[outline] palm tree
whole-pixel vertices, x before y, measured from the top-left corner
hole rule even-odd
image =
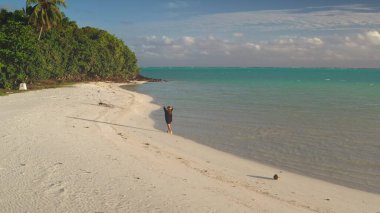
[[[59,8],[61,6],[66,7],[65,0],[26,0],[26,4],[29,6],[32,6],[31,13],[29,21],[34,25],[40,30],[38,39],[40,40],[43,31],[47,31],[51,29],[51,28],[55,26],[62,20],[63,16]]]

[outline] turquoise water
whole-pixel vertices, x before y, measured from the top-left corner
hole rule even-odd
[[[175,133],[211,147],[243,157],[312,177],[363,190],[380,193],[380,70],[360,69],[322,69],[296,68],[146,68],[141,71],[144,76],[164,79],[168,82],[146,84],[134,87],[133,90],[153,96],[157,104],[174,106],[173,128]],[[152,117],[156,122],[156,128],[165,130],[162,110],[152,113]]]

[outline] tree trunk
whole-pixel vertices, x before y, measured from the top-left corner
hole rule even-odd
[[[42,34],[43,28],[43,27],[42,25],[40,31],[39,35],[38,40],[40,40]]]

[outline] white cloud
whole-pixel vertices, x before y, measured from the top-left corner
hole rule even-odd
[[[380,13],[374,10],[357,5],[353,5],[345,7],[337,7],[326,10],[313,10],[306,12],[291,10],[263,11],[241,12],[207,15],[191,18],[186,20],[161,23],[154,23],[154,27],[149,29],[153,32],[165,32],[166,36],[150,36],[140,39],[133,43],[134,48],[143,65],[184,66],[284,66],[371,67],[380,67]],[[231,39],[232,35],[236,39]]]
[[[193,66],[195,62],[197,66],[302,66],[315,66],[352,67],[379,67],[380,53],[380,48],[373,44],[378,42],[378,31],[372,30],[358,34],[340,36],[338,35],[319,37],[321,36],[299,37],[285,37],[277,40],[247,41],[236,40],[230,41],[215,36],[195,37],[187,36],[176,38],[170,38],[166,36],[148,36],[140,40],[140,45],[135,48],[138,55],[144,63],[149,61],[159,63],[154,65],[171,66],[171,65],[188,66]]]
[[[289,39],[281,39],[276,42],[283,45],[294,44],[294,40],[291,38],[287,38]]]
[[[154,45],[150,45],[142,44],[142,49],[144,50],[155,49],[156,46]]]
[[[253,48],[257,50],[261,50],[261,46],[260,45],[249,42],[248,42],[244,45],[248,48]]]
[[[162,40],[163,40],[165,44],[172,44],[173,43],[173,39],[166,36],[162,36]]]
[[[147,36],[145,37],[147,41],[151,41],[156,39],[158,38],[154,35],[150,36]]]
[[[209,35],[208,38],[210,40],[215,40],[215,37],[211,35]]]
[[[371,30],[363,33],[359,33],[356,37],[349,38],[351,37],[346,37],[346,45],[348,46],[352,46],[359,47],[362,49],[368,49],[368,47],[376,45],[380,45],[380,32],[375,30]]]
[[[311,44],[318,45],[322,45],[323,43],[323,42],[320,38],[316,37],[312,38],[307,38],[306,41]]]
[[[322,11],[318,11],[303,13],[296,10],[282,10],[260,11],[223,13],[199,16],[183,21],[174,21],[167,24],[172,29],[179,29],[184,32],[190,31],[194,32],[194,29],[199,29],[199,32],[206,32],[216,34],[221,34],[230,32],[233,36],[238,37],[249,35],[254,36],[258,34],[263,34],[271,36],[275,33],[293,33],[298,35],[306,32],[323,30],[324,31],[349,31],[361,29],[375,28],[380,27],[380,16],[378,12],[372,11],[362,12],[347,10],[344,8],[335,8],[332,10]]]
[[[236,32],[232,34],[234,35],[232,36],[239,38],[244,36],[244,34],[240,32]]]
[[[366,33],[365,36],[370,42],[376,45],[380,45],[380,35],[379,31],[370,31]]]
[[[190,46],[194,44],[195,43],[195,39],[193,37],[189,36],[184,36],[183,39],[184,44]]]
[[[251,37],[272,39],[279,34],[291,36],[301,36],[307,33],[322,31],[329,34],[345,32],[361,31],[371,29],[380,29],[380,16],[378,11],[363,7],[362,5],[347,5],[338,7],[330,7],[329,10],[313,10],[305,12],[301,10],[269,10],[241,12],[222,13],[197,16],[180,20],[163,21],[140,24],[128,29],[128,34],[135,33],[141,35],[145,35],[152,32],[165,32],[169,35],[174,36],[180,36],[179,31],[185,35],[196,35],[200,36],[213,35],[232,35],[236,37],[253,38]]]

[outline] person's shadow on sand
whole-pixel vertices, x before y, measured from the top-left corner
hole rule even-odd
[[[251,175],[250,175],[246,175],[249,177],[261,179],[272,180],[274,179],[270,177],[259,176]]]
[[[124,125],[120,124],[116,124],[102,121],[93,120],[82,118],[66,116],[68,118],[79,120],[93,122],[106,124],[111,125],[117,126],[130,128],[142,130],[146,131],[159,132],[161,132],[153,129],[148,129],[137,127]]]

